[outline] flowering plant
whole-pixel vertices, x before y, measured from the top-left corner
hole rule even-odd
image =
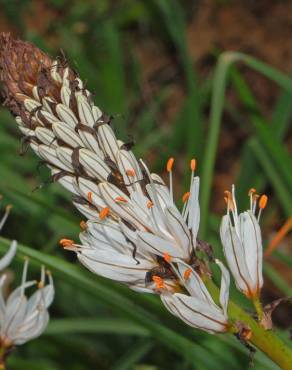
[[[166,166],[169,177],[169,186],[157,174],[151,173],[144,161],[136,159],[130,144],[117,139],[111,123],[111,118],[94,105],[91,94],[75,71],[70,68],[65,60],[59,59],[54,60],[30,43],[12,39],[9,35],[3,34],[1,38],[0,64],[2,68],[1,76],[6,105],[15,117],[18,126],[31,148],[47,165],[51,172],[51,181],[57,181],[73,194],[73,203],[88,220],[81,223],[80,243],[64,237],[60,242],[65,249],[75,252],[80,262],[94,273],[123,283],[135,291],[157,293],[168,310],[191,326],[212,333],[232,332],[249,347],[249,341],[276,358],[269,350],[265,341],[261,341],[260,337],[267,318],[260,302],[260,293],[263,285],[262,270],[262,247],[259,217],[268,200],[264,194],[259,199],[254,188],[250,192],[250,209],[238,215],[234,188],[226,193],[227,213],[222,220],[220,234],[227,263],[238,289],[254,302],[257,313],[259,325],[249,320],[242,320],[242,314],[234,314],[235,309],[230,309],[229,292],[230,274],[222,262],[214,258],[207,242],[200,240],[198,234],[200,219],[199,194],[199,177],[195,176],[196,162],[193,158],[190,163],[191,174],[189,191],[184,194],[182,211],[174,203],[173,178],[174,157],[169,159]],[[209,265],[215,262],[221,271],[221,285],[219,294],[214,287]],[[207,249],[209,261],[201,256]]]

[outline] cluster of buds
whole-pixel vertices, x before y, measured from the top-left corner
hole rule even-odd
[[[48,308],[52,303],[54,296],[54,290],[53,281],[50,273],[45,271],[44,265],[41,269],[41,276],[39,281],[32,280],[27,282],[28,263],[30,263],[26,257],[24,264],[22,279],[20,286],[10,293],[8,297],[5,296],[7,273],[2,273],[0,277],[0,346],[1,350],[0,359],[0,368],[4,368],[5,359],[7,355],[15,346],[23,344],[41,335],[44,331],[49,321],[49,317]],[[12,241],[11,245],[8,251],[0,260],[0,270],[1,272],[9,266],[16,253],[17,247],[16,241]],[[4,225],[11,207],[8,206],[0,222],[0,232]],[[28,298],[25,293],[26,289],[37,285],[37,290]],[[46,273],[48,276],[49,283],[46,285]]]
[[[111,122],[111,118],[94,105],[91,95],[75,71],[69,68],[67,62],[62,59],[53,60],[30,43],[12,39],[9,35],[2,35],[0,41],[0,55],[1,77],[6,106],[10,109],[26,141],[34,151],[50,167],[52,181],[57,181],[73,194],[73,203],[88,220],[81,222],[80,244],[68,239],[61,239],[61,244],[64,248],[75,252],[80,262],[94,273],[123,283],[137,291],[159,293],[162,301],[170,311],[191,326],[213,333],[228,331],[230,325],[227,312],[229,289],[229,273],[220,261],[215,260],[222,272],[222,276],[219,303],[215,304],[204,283],[207,276],[205,263],[197,257],[197,251],[203,243],[197,239],[200,219],[199,194],[199,179],[195,174],[196,160],[192,159],[190,163],[191,174],[189,191],[183,195],[183,208],[180,212],[174,202],[172,176],[174,159],[170,157],[166,167],[169,177],[169,187],[158,174],[151,173],[143,160],[137,160],[131,149],[131,145],[116,138]],[[256,261],[257,281],[257,293],[261,286],[259,270],[261,266],[260,238],[256,247],[246,245],[256,240],[244,232],[256,220],[248,211],[249,222],[244,215],[237,220],[236,203],[229,196],[228,201],[228,214],[223,220],[221,231],[222,239],[227,256],[227,261],[239,287],[242,288],[237,277],[242,275],[234,266],[233,259],[240,260],[246,257],[246,252],[259,251]],[[239,242],[246,250],[239,253],[233,248],[234,258],[229,257],[230,246],[233,242],[233,235],[237,235]],[[243,223],[243,232],[238,230],[237,222]],[[243,287],[244,292],[254,292]],[[230,212],[234,218],[232,222]]]

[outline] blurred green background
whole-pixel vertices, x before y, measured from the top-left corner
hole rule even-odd
[[[225,211],[223,192],[235,182],[240,209],[248,206],[247,192],[251,186],[269,195],[269,204],[262,218],[264,245],[268,244],[275,233],[292,214],[292,161],[289,152],[291,148],[292,81],[288,76],[292,69],[291,19],[292,5],[291,1],[165,0],[34,0],[0,0],[0,30],[33,42],[53,56],[63,51],[94,93],[96,105],[115,117],[113,124],[121,139],[134,139],[136,155],[144,158],[154,171],[164,175],[165,162],[170,155],[175,157],[175,191],[179,205],[189,180],[189,159],[196,157],[201,178],[201,205],[202,211],[201,236],[213,244],[218,257],[222,256],[218,233],[220,218]],[[50,325],[42,337],[17,349],[8,361],[9,369],[52,370],[78,370],[97,369],[130,370],[247,369],[249,365],[248,351],[231,336],[212,336],[192,329],[167,314],[156,297],[134,293],[119,285],[92,275],[76,263],[73,254],[62,251],[57,242],[62,236],[78,239],[80,216],[70,202],[70,196],[57,184],[46,184],[49,174],[30,150],[20,158],[20,135],[8,111],[0,108],[0,193],[4,195],[3,205],[10,203],[15,206],[2,234],[8,239],[16,239],[28,248],[20,248],[19,259],[12,266],[20,273],[23,253],[32,256],[31,275],[37,274],[41,261],[52,270],[56,285],[56,298],[52,308]],[[273,255],[265,263],[265,286],[262,300],[267,303],[282,296],[291,295],[291,237],[287,236]],[[288,329],[291,324],[291,306],[283,305],[274,314],[277,329],[285,341],[289,341]],[[255,369],[278,369],[264,355],[257,353],[255,357]],[[231,296],[249,310],[249,303],[232,288]],[[3,239],[0,243],[1,253],[8,247]]]

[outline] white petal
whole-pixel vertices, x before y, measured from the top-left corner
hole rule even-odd
[[[108,177],[111,172],[110,168],[107,166],[103,159],[96,154],[89,150],[84,148],[82,148],[79,152],[79,160],[82,166],[84,167],[88,174],[95,178],[96,178],[101,181],[106,181]]]
[[[109,125],[107,124],[102,124],[102,125],[98,127],[98,132],[99,142],[102,149],[105,155],[109,156],[109,158],[116,163],[117,155],[119,148],[117,140],[113,131]]]
[[[229,297],[230,277],[229,273],[225,266],[220,261],[216,259],[215,261],[218,266],[219,266],[221,270],[221,274],[220,295],[219,300],[225,316],[227,319],[227,312]]]
[[[101,158],[103,159],[104,157],[104,155],[98,144],[96,137],[90,132],[87,132],[87,131],[83,129],[79,129],[78,132],[79,135],[82,140],[83,143],[86,148],[91,150],[95,153]]]
[[[171,312],[180,318],[189,325],[206,331],[211,333],[222,332],[226,331],[226,319],[220,311],[208,306],[192,297],[187,296],[183,294],[177,293],[173,295],[161,295],[161,299],[170,312]]]
[[[181,258],[187,259],[190,257],[191,249],[191,241],[189,231],[181,215],[176,208],[168,206],[165,213],[167,221],[167,225],[170,232],[173,236],[177,243],[180,247],[182,251],[182,255],[184,255],[185,256]]]
[[[17,242],[14,240],[13,240],[8,251],[0,260],[0,271],[4,270],[10,264],[16,253],[17,247]]]
[[[139,231],[138,234],[138,247],[144,250],[157,255],[162,256],[165,254],[169,254],[173,258],[185,258],[185,254],[183,250],[176,244],[174,240],[172,241],[163,239],[151,233]]]
[[[70,107],[70,103],[71,89],[68,87],[63,85],[61,89],[61,94],[60,92],[62,103],[69,108]]]
[[[24,105],[27,111],[30,112],[41,106],[41,103],[33,99],[32,99],[29,98],[24,100]]]
[[[54,148],[56,147],[56,143],[53,142],[57,139],[56,138],[54,134],[50,129],[43,127],[37,127],[35,130],[35,136],[44,144],[48,146],[50,146]]]
[[[77,98],[77,103],[79,116],[81,123],[88,126],[93,127],[95,123],[94,117],[93,116],[91,107],[87,101],[87,99],[82,95],[78,95]]]
[[[237,287],[243,292],[247,293],[252,285],[252,280],[249,273],[246,263],[245,257],[242,244],[234,228],[230,224],[230,220],[228,215],[225,215],[222,220],[220,231],[221,239],[226,260],[235,280]]]
[[[72,110],[65,105],[63,104],[58,104],[56,107],[56,111],[60,119],[61,120],[71,127],[73,130],[75,127],[78,123],[78,121],[75,115]]]
[[[133,257],[128,256],[118,253],[109,253],[105,251],[101,251],[97,252],[94,250],[85,250],[78,253],[78,258],[82,264],[83,264],[91,271],[96,274],[118,281],[129,283],[144,282],[146,274],[153,266],[150,262],[142,260],[138,265],[137,262]]]
[[[190,295],[199,300],[210,306],[216,306],[210,294],[202,280],[196,271],[192,269],[191,274],[190,274],[188,279],[185,279],[185,274],[186,270],[190,268],[189,266],[184,263],[178,263],[178,270],[180,274],[181,280],[182,280],[184,285],[190,294]]]
[[[83,146],[83,143],[79,136],[77,135],[75,131],[65,124],[61,122],[62,123],[56,123],[52,125],[53,132],[54,132],[57,137],[66,143],[70,146],[74,148]]]
[[[67,163],[66,164],[58,158],[56,150],[51,147],[47,146],[42,144],[42,145],[37,146],[37,149],[39,154],[44,160],[48,162],[54,166],[64,170],[67,171],[72,171],[72,166],[70,165],[69,167]]]
[[[102,112],[97,106],[93,106],[92,109],[93,116],[96,123],[102,116]]]
[[[253,281],[253,285],[252,287],[255,292],[259,290],[263,286],[262,267],[262,261],[263,257],[261,232],[260,227],[257,220],[251,211],[246,211],[248,212],[241,213],[239,217],[240,223],[241,236],[245,255],[246,263],[250,275]]]
[[[73,150],[69,148],[65,147],[60,147],[60,146],[56,149],[56,153],[60,161],[68,168],[73,172],[74,171],[72,163],[72,158]]]

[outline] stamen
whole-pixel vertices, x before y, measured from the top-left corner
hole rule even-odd
[[[80,223],[80,226],[82,230],[87,230],[88,227],[87,224],[83,219]]]
[[[165,288],[164,280],[160,277],[156,275],[155,274],[152,278],[152,280],[153,280],[155,284],[157,289],[161,289]]]
[[[261,196],[259,200],[259,209],[258,218],[257,218],[259,222],[261,214],[263,209],[266,207],[268,199],[268,198],[265,194]]]
[[[169,263],[172,261],[172,257],[167,253],[163,253],[163,257],[166,262]]]
[[[172,173],[172,169],[174,162],[174,158],[172,157],[168,160],[167,164],[166,169],[167,167],[167,171],[169,174],[169,188],[171,197],[173,200],[173,188]]]
[[[267,204],[268,198],[266,195],[262,195],[260,198],[259,203],[259,207],[260,209],[264,209],[265,208]]]
[[[100,211],[99,216],[102,220],[103,219],[107,217],[109,213],[109,207],[105,207]]]
[[[191,171],[194,172],[196,168],[196,159],[191,159],[190,164]]]
[[[92,192],[88,192],[87,197],[89,203],[92,203]]]
[[[126,174],[131,177],[135,177],[136,174],[134,170],[132,169],[128,169],[127,171],[126,169]]]
[[[230,191],[226,190],[227,191],[224,191],[225,196],[224,199],[227,205],[227,212],[231,211],[229,210],[233,211],[235,210],[235,206],[234,204],[233,197]]]
[[[5,209],[5,212],[1,220],[0,221],[0,231],[1,231],[7,219],[11,209],[12,209],[12,205],[7,205]],[[0,199],[1,201],[2,196]]]
[[[182,202],[184,203],[188,200],[190,196],[190,192],[187,192],[183,194],[182,198]]]
[[[25,283],[27,279],[27,273],[28,269],[29,259],[28,257],[23,258],[25,259],[23,270],[22,278],[21,289],[21,295],[24,295],[24,289]]]
[[[43,264],[41,267],[41,278],[37,286],[38,286],[39,289],[44,288],[45,284],[45,268]]]
[[[192,270],[193,269],[189,268],[187,269],[186,269],[183,276],[185,280],[188,280],[189,279],[192,272]]]
[[[127,200],[124,198],[120,196],[115,198],[115,202],[122,202],[127,203]]]
[[[254,188],[250,188],[249,193],[248,191],[248,196],[251,196],[256,193],[256,189]]]
[[[259,197],[259,196],[258,194],[254,194],[252,197],[252,203],[253,201],[252,209],[251,209],[254,214],[255,214],[256,211],[257,201]]]
[[[167,167],[167,172],[171,172],[172,170],[172,169],[174,162],[174,158],[172,157],[168,159],[166,169]]]
[[[71,246],[75,244],[74,240],[68,239],[66,239],[64,238],[60,240],[59,243],[63,248],[67,248],[65,247]]]
[[[153,202],[149,201],[147,204],[147,208],[149,209],[153,207]]]

